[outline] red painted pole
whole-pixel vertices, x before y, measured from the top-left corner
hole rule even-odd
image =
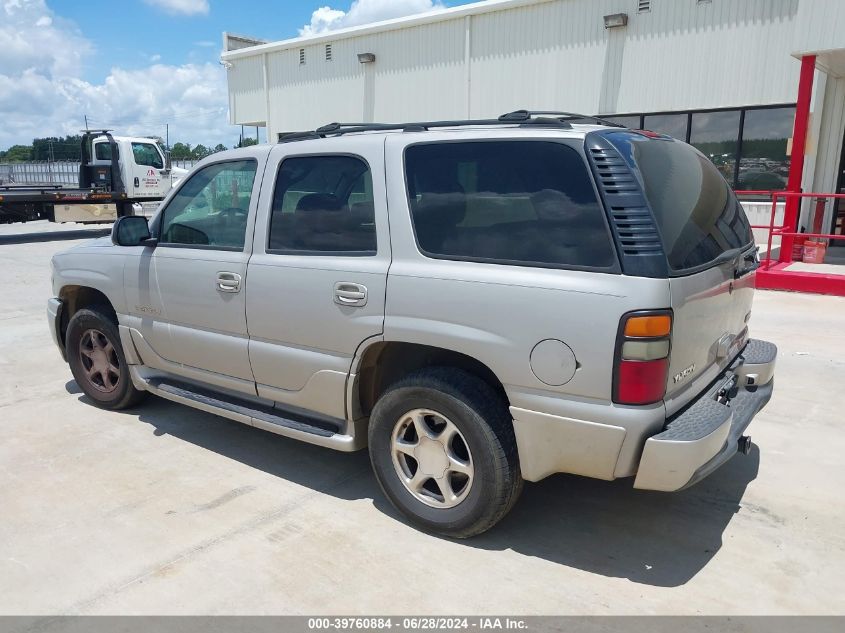
[[[794,192],[800,192],[803,172],[807,133],[809,125],[810,106],[816,59],[816,55],[807,55],[802,57],[792,141],[791,161],[787,186],[787,191]],[[796,196],[791,196],[786,198],[785,204],[784,225],[786,233],[797,231],[798,213],[800,206],[800,198]],[[792,262],[792,249],[794,238],[790,236],[783,236],[779,257],[779,262]]]

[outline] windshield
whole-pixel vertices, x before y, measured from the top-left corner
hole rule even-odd
[[[685,143],[669,139],[655,139],[631,132],[608,133],[608,139],[614,144],[630,165],[639,171],[645,195],[653,212],[670,267],[676,271],[698,268],[716,260],[725,253],[750,245],[753,239],[748,221],[742,208],[725,180],[714,165],[704,155]]]

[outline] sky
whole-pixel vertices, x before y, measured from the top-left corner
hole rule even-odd
[[[33,138],[73,134],[84,128],[86,114],[91,127],[113,128],[117,134],[164,136],[168,123],[170,144],[178,141],[232,147],[238,140],[241,127],[228,125],[226,73],[219,61],[223,31],[274,41],[467,3],[471,0],[117,0],[0,0],[0,150],[18,143],[29,144]]]

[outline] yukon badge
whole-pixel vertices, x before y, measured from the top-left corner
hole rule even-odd
[[[693,373],[695,369],[695,364],[693,364],[684,369],[675,375],[673,379],[676,384],[680,382],[685,379]]]

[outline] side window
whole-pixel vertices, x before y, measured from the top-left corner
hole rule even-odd
[[[560,143],[540,141],[497,141],[493,142],[432,143],[409,146],[405,155],[406,178],[413,224],[419,247],[424,254],[435,257],[520,265],[607,268],[615,266],[615,252],[602,207],[597,198],[583,158],[574,148]]]
[[[111,161],[112,157],[112,153],[111,146],[108,142],[100,142],[95,144],[95,159],[98,160]]]
[[[251,197],[256,169],[256,160],[244,160],[212,164],[205,167],[191,176],[171,200],[162,213],[160,244],[187,245],[236,250],[243,250]]]
[[[131,144],[135,162],[138,165],[150,166],[162,170],[164,166],[162,158],[156,146],[150,143],[138,143],[134,142]]]
[[[377,248],[372,178],[368,165],[359,157],[326,155],[289,158],[284,160],[277,175],[269,231],[268,252],[282,253],[356,255],[375,255]]]

